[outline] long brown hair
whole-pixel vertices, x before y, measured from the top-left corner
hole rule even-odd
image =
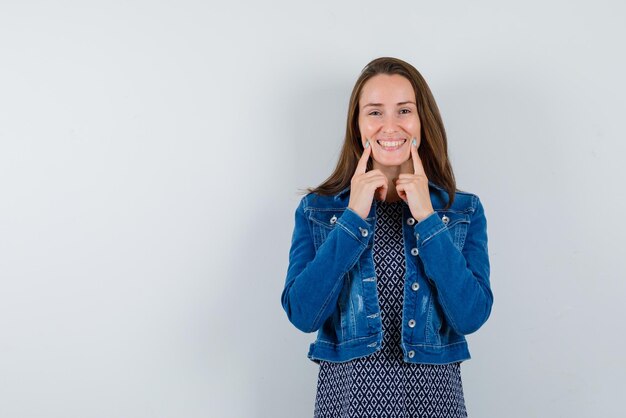
[[[323,183],[314,188],[306,188],[304,193],[309,192],[329,196],[335,195],[349,186],[359,159],[363,152],[358,123],[359,111],[359,100],[364,84],[375,75],[384,74],[390,75],[397,74],[402,76],[409,80],[414,88],[418,113],[421,124],[421,141],[418,152],[428,179],[447,191],[449,196],[449,201],[444,209],[448,209],[453,203],[456,190],[456,183],[448,155],[446,134],[440,113],[434,98],[425,80],[415,67],[408,63],[399,59],[390,57],[381,57],[373,60],[365,66],[357,80],[351,94],[348,111],[345,138],[335,170]],[[367,171],[374,169],[370,158],[367,165]]]

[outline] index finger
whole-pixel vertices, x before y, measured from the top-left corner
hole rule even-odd
[[[413,145],[413,141],[417,141],[414,137],[411,143],[411,153],[413,161],[414,170],[414,174],[424,175],[425,176],[426,174],[420,158],[419,158],[417,145]]]
[[[364,148],[364,150],[360,158],[359,159],[355,172],[355,174],[363,174],[366,172],[367,164],[371,151],[372,145],[370,140],[369,146]]]

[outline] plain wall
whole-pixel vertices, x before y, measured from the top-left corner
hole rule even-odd
[[[439,105],[448,134],[450,155],[459,187],[480,195],[487,216],[494,306],[489,322],[468,337],[472,359],[462,363],[462,376],[469,417],[619,417],[625,391],[624,324],[626,313],[624,157],[626,142],[622,121],[625,107],[624,2],[540,1],[505,3],[499,1],[295,2],[114,1],[0,1],[0,417],[35,417],[312,417],[318,367],[305,356],[316,335],[302,333],[290,324],[280,304],[299,188],[320,184],[333,170],[343,138],[349,93],[364,64],[379,56],[395,56],[411,62],[425,76]]]

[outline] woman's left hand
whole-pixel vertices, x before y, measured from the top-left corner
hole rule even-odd
[[[400,173],[398,178],[395,181],[396,190],[400,198],[407,202],[410,210],[414,218],[419,222],[434,212],[430,197],[428,179],[425,173],[424,168],[418,154],[417,145],[411,144],[411,155],[413,160],[414,174],[404,173]]]

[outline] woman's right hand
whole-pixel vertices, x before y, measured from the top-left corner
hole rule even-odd
[[[351,180],[351,186],[350,197],[348,207],[365,219],[369,214],[374,196],[375,194],[378,200],[385,200],[388,188],[388,179],[380,170],[376,169],[366,172],[367,167],[367,163],[371,153],[372,144],[370,142],[368,147],[365,147],[362,155],[359,160],[354,174]]]

